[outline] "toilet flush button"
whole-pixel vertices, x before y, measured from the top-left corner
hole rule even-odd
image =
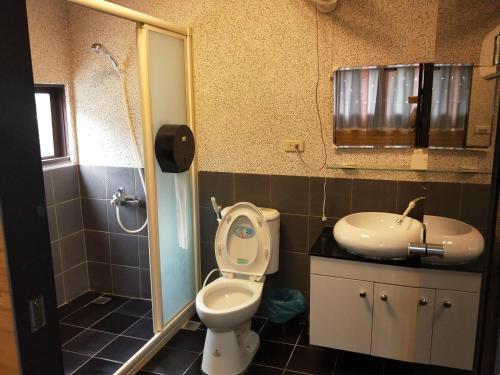
[[[215,357],[219,357],[221,356],[221,352],[217,349],[215,349],[214,353],[213,351],[213,356]]]

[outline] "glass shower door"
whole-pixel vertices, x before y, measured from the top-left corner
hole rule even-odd
[[[160,331],[186,308],[193,307],[198,285],[198,253],[196,194],[196,168],[194,163],[188,172],[178,173],[162,173],[154,154],[154,139],[160,127],[165,124],[185,124],[192,127],[191,79],[189,65],[189,45],[187,36],[145,25],[138,28],[139,68],[141,76],[141,96],[143,100],[143,118],[146,180],[148,181],[147,192],[152,283],[153,310],[155,319],[155,330]]]

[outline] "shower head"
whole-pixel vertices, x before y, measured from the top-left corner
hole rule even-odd
[[[102,54],[107,56],[112,62],[115,68],[119,71],[119,65],[118,63],[108,50],[101,44],[99,43],[93,43],[90,50],[98,54]]]

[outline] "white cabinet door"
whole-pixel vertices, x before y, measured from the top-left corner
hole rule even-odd
[[[324,276],[312,274],[311,278],[310,313],[310,338],[311,344],[361,353],[370,354],[372,321],[373,291],[373,283],[362,281]]]
[[[373,324],[371,355],[411,362],[429,363],[431,347],[433,310],[435,297],[435,289],[417,288],[375,283],[374,290],[374,301]]]
[[[479,300],[479,293],[440,290],[436,290],[436,304],[434,314],[434,322],[432,343],[431,364],[464,369],[468,370],[472,369],[474,353],[477,320]]]

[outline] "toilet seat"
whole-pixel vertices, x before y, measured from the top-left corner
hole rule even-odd
[[[253,281],[260,281],[265,273],[269,264],[271,255],[271,235],[269,226],[263,215],[255,205],[247,202],[241,202],[232,206],[225,214],[217,230],[215,238],[215,256],[220,271],[225,278],[244,277]]]

